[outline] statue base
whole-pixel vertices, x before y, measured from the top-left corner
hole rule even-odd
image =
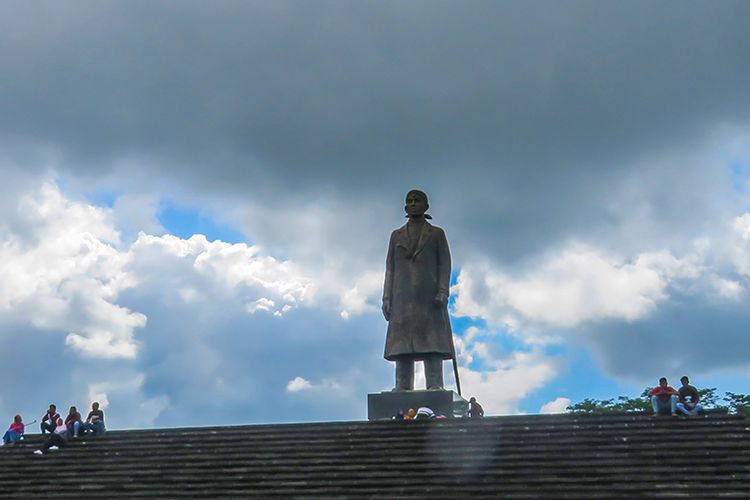
[[[455,392],[451,390],[440,389],[434,390],[390,391],[368,394],[368,420],[375,420],[392,419],[400,410],[406,413],[410,407],[416,410],[420,407],[429,407],[437,414],[450,418],[466,416],[469,406],[468,402]]]

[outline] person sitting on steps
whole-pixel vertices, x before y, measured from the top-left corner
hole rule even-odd
[[[676,406],[678,399],[678,392],[673,388],[669,386],[666,377],[662,377],[659,381],[659,385],[651,390],[648,394],[650,398],[655,417],[662,413],[669,411],[672,416],[677,416],[676,410]]]
[[[700,397],[698,390],[696,388],[689,384],[689,379],[686,375],[680,379],[682,386],[679,390],[679,401],[676,405],[676,409],[683,414],[687,416],[697,416],[703,409],[702,405],[699,403]]]
[[[17,444],[22,438],[25,431],[25,426],[22,421],[22,417],[19,415],[15,415],[14,420],[10,425],[3,437],[3,441],[4,445]]]
[[[65,418],[65,424],[73,438],[77,438],[79,433],[80,428],[82,423],[80,414],[77,410],[75,406],[71,406],[69,411],[69,415]]]
[[[68,429],[61,417],[57,417],[56,426],[53,433],[51,433],[44,443],[41,449],[35,450],[34,454],[40,455],[45,453],[48,451],[55,451],[66,445],[69,439],[69,434]]]
[[[46,432],[53,433],[56,427],[55,423],[60,416],[56,411],[56,405],[50,404],[49,408],[45,414],[42,418],[40,425],[41,429],[41,433],[44,435]]]
[[[84,432],[93,432],[94,436],[98,436],[104,434],[105,430],[104,415],[103,411],[99,409],[99,402],[93,402],[91,407],[92,409],[89,413],[85,422],[81,428]]]

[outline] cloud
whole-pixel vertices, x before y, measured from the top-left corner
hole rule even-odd
[[[24,339],[68,375],[75,364],[101,375],[105,360],[123,377],[143,376],[143,383],[122,393],[135,409],[150,401],[154,422],[176,424],[155,410],[165,405],[172,418],[279,420],[280,415],[362,415],[356,395],[389,387],[392,369],[381,357],[385,324],[378,310],[388,233],[403,222],[403,195],[414,186],[428,191],[435,223],[446,229],[459,279],[455,314],[486,320],[492,331],[508,331],[523,343],[521,359],[501,349],[504,337],[457,331],[460,363],[477,368],[466,376],[492,400],[492,384],[522,372],[521,388],[511,398],[490,402],[497,411],[510,411],[557,370],[544,347],[554,341],[585,344],[608,374],[650,374],[663,364],[740,369],[746,319],[742,306],[750,272],[747,238],[750,78],[745,3],[687,4],[680,10],[650,2],[549,4],[422,2],[397,3],[323,1],[313,6],[286,1],[206,4],[201,2],[112,4],[84,0],[75,4],[6,2],[0,24],[0,172],[0,325],[5,339]],[[195,209],[245,233],[248,243],[236,244],[164,234],[157,209],[166,200]],[[311,381],[336,380],[342,387],[324,409],[301,396],[286,393],[286,383],[299,376]],[[257,409],[243,392],[277,404]],[[109,209],[84,200],[113,200]],[[661,361],[652,346],[670,352]],[[202,406],[199,395],[214,396]]]
[[[173,298],[189,302],[205,300],[208,293],[216,294],[229,300],[244,302],[246,311],[253,313],[264,311],[280,316],[302,303],[309,302],[314,294],[314,283],[300,273],[296,265],[289,261],[280,261],[272,257],[261,255],[258,248],[241,243],[233,244],[217,241],[209,242],[204,235],[194,235],[186,240],[171,235],[157,236],[140,233],[137,240],[131,246],[129,252],[131,256],[129,268],[132,273],[142,277],[138,285],[147,286],[157,280],[163,283],[168,280],[180,296]]]
[[[706,373],[733,370],[741,373],[747,366],[746,359],[737,354],[750,348],[750,344],[744,332],[748,317],[743,301],[749,281],[745,265],[749,261],[750,249],[744,237],[744,225],[747,218],[744,214],[716,224],[724,233],[717,231],[714,239],[699,239],[693,255],[685,258],[696,265],[685,267],[672,277],[680,277],[666,289],[669,298],[648,314],[633,322],[625,323],[612,318],[600,318],[582,326],[575,334],[591,348],[608,374],[630,378],[634,377],[632,359],[639,359],[637,375],[651,379],[671,370],[680,372],[699,371]],[[699,272],[682,272],[691,269]]]
[[[84,191],[96,186],[133,191],[124,196],[148,196],[150,190],[221,207],[246,205],[246,214],[273,213],[247,223],[262,244],[271,244],[258,225],[273,226],[282,235],[292,217],[311,230],[291,235],[285,251],[303,241],[320,256],[318,235],[349,251],[334,250],[327,260],[381,249],[376,237],[357,238],[375,217],[360,218],[362,207],[393,208],[397,218],[404,193],[413,186],[423,187],[434,200],[433,212],[463,249],[511,262],[559,245],[572,236],[582,241],[604,234],[612,248],[637,245],[646,237],[660,242],[691,238],[691,230],[725,209],[712,201],[724,195],[725,205],[737,204],[726,196],[731,179],[704,153],[747,133],[749,68],[743,63],[749,46],[739,4],[703,6],[694,2],[677,14],[668,6],[579,3],[574,10],[550,3],[543,9],[502,2],[464,4],[416,2],[407,6],[372,1],[344,7],[338,2],[324,2],[314,8],[286,2],[207,5],[201,3],[112,5],[86,1],[64,9],[52,2],[33,10],[22,2],[9,3],[0,30],[4,114],[0,122],[0,143],[17,164],[31,164],[30,170],[51,166]],[[349,224],[326,226],[332,207],[342,207]],[[46,160],[28,161],[38,150],[50,151]],[[455,169],[461,168],[461,189],[455,189]]]
[[[135,194],[124,194],[117,197],[112,208],[112,213],[113,223],[121,233],[128,236],[126,239],[130,241],[136,237],[139,232],[144,232],[150,234],[158,234],[163,233],[164,229],[156,216],[158,209],[158,201],[153,195]]]
[[[247,305],[247,310],[252,314],[258,311],[272,312],[275,307],[275,303],[273,300],[263,297]]]
[[[563,397],[559,397],[541,406],[539,413],[564,413],[572,401],[568,398]]]
[[[522,337],[507,343],[512,337],[512,333],[492,328],[480,328],[476,326],[470,326],[460,335],[454,335],[454,340],[460,372],[462,391],[465,398],[473,396],[479,400],[487,413],[502,414],[518,413],[521,402],[527,397],[543,387],[560,374],[564,362],[561,356],[548,353],[546,347],[527,341]]]
[[[45,184],[35,195],[22,197],[17,204],[19,225],[24,231],[7,233],[0,247],[0,305],[6,323],[26,323],[45,330],[67,330],[66,343],[75,350],[87,355],[111,358],[136,356],[137,346],[133,338],[135,329],[145,327],[147,319],[144,315],[113,303],[120,293],[134,284],[134,277],[125,270],[129,257],[113,246],[119,243],[119,234],[111,224],[110,212],[84,203],[67,200],[53,184]]]
[[[488,369],[480,371],[464,367],[461,370],[462,391],[465,395],[476,397],[484,407],[486,413],[501,414],[519,413],[519,402],[534,391],[541,388],[556,376],[560,371],[560,359],[555,356],[548,356],[541,350],[537,348],[527,352],[518,351],[509,355],[487,359]]]
[[[118,428],[126,427],[131,428],[153,427],[155,422],[169,407],[169,398],[165,395],[152,398],[144,398],[142,394],[143,390],[144,378],[142,374],[138,373],[131,377],[124,379],[116,379],[88,384],[88,401],[98,402],[101,410],[115,410],[105,413],[105,420],[108,426]],[[78,408],[82,415],[86,415],[88,410],[84,408]],[[116,402],[115,408],[111,408],[111,402]],[[127,405],[127,401],[131,401],[131,405]]]
[[[315,309],[316,285],[295,263],[265,255],[258,246],[211,241],[199,234],[185,240],[171,235],[158,236],[141,233],[133,243],[122,243],[110,210],[67,198],[53,183],[30,195],[16,198],[21,223],[9,227],[26,228],[20,235],[7,229],[0,244],[2,284],[0,288],[0,334],[10,343],[20,342],[15,336],[23,332],[24,343],[59,374],[60,380],[76,380],[69,387],[62,383],[54,395],[41,391],[38,397],[84,401],[94,398],[108,401],[114,414],[109,421],[118,426],[205,424],[205,415],[214,415],[223,422],[243,422],[250,414],[254,421],[272,421],[304,410],[306,415],[321,415],[341,405],[340,416],[362,417],[362,409],[354,403],[358,395],[381,388],[388,363],[379,358],[382,345],[382,319],[362,309],[346,323],[339,316],[340,296],[329,308]],[[285,385],[273,375],[291,380],[299,369],[316,382],[308,390],[339,395],[327,408],[315,408],[319,401],[279,402],[276,414],[256,408],[257,400],[276,401],[285,394]],[[39,380],[20,371],[25,388]],[[9,364],[7,376],[20,369]],[[213,394],[209,404],[202,395]],[[141,408],[141,414],[127,408]],[[339,377],[354,381],[341,383]],[[8,393],[8,399],[21,397]]]
[[[290,380],[286,386],[286,391],[289,393],[295,393],[304,391],[337,390],[341,388],[341,385],[336,382],[328,380],[324,380],[318,384],[314,384],[302,377],[298,376],[291,380]]]
[[[479,317],[498,324],[515,324],[517,320],[571,328],[587,321],[609,318],[621,319],[632,322],[647,315],[657,307],[658,303],[668,298],[667,287],[679,278],[696,278],[701,272],[699,264],[693,256],[679,260],[666,251],[645,253],[630,262],[602,254],[591,248],[580,246],[572,246],[555,253],[546,260],[516,277],[488,267],[465,266],[458,277],[454,291],[457,295],[455,315]]]
[[[679,258],[666,250],[644,252],[628,260],[591,247],[573,245],[540,257],[526,266],[509,271],[488,265],[469,265],[462,268],[453,291],[457,296],[453,314],[487,321],[491,328],[504,328],[527,344],[535,344],[538,338],[555,343],[573,343],[590,349],[604,374],[639,384],[671,371],[713,373],[724,370],[742,372],[747,363],[738,353],[750,347],[743,333],[748,319],[742,300],[748,285],[746,270],[750,249],[744,236],[747,217],[743,214],[717,223],[708,236],[697,234],[691,249]],[[459,358],[473,360],[473,354],[458,342]],[[469,339],[475,333],[467,331]]]
[[[342,318],[347,319],[353,314],[361,314],[366,310],[379,310],[378,305],[373,298],[382,296],[383,282],[383,272],[368,272],[359,277],[353,287],[343,293],[341,300],[341,305],[342,309],[341,314]]]
[[[287,384],[286,388],[287,392],[296,392],[313,389],[313,385],[307,380],[301,377],[297,376]]]
[[[721,296],[730,299],[739,300],[744,295],[745,287],[740,282],[722,278],[714,275],[711,279],[711,283]]]
[[[733,264],[737,272],[743,276],[750,276],[750,213],[745,213],[733,219],[731,227],[732,233],[728,243],[728,253]]]

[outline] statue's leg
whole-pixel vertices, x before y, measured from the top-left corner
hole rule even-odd
[[[441,355],[431,355],[429,356],[425,356],[424,360],[425,376],[427,389],[444,389],[443,372],[443,360]]]
[[[400,356],[396,361],[396,383],[395,390],[414,390],[414,359],[410,356]]]

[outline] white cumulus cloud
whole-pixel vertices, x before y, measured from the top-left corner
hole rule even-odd
[[[312,389],[313,385],[307,380],[302,377],[298,376],[293,379],[289,381],[286,387],[287,392],[293,393]]]
[[[572,246],[541,263],[537,268],[515,275],[490,267],[464,266],[453,291],[457,294],[454,313],[460,316],[480,317],[497,324],[515,325],[518,319],[528,322],[557,326],[573,327],[585,321],[610,318],[634,321],[650,313],[660,301],[668,299],[667,287],[675,280],[698,276],[701,270],[693,258],[678,259],[666,251],[643,253],[630,262],[601,254],[593,249],[580,246]]]
[[[69,332],[65,343],[84,355],[109,358],[132,358],[137,354],[137,344],[133,338],[135,329],[146,326],[146,316],[114,303],[121,291],[134,285],[136,278],[125,270],[131,256],[118,250],[119,234],[112,225],[109,210],[66,199],[54,184],[45,184],[37,193],[21,198],[18,204],[19,226],[26,230],[8,233],[0,243],[0,309],[3,313],[3,320],[32,325],[45,330],[61,330]]]
[[[566,412],[567,407],[571,405],[571,399],[563,397],[559,397],[551,401],[542,405],[539,411],[541,413],[562,413]]]
[[[228,243],[217,240],[211,242],[203,235],[197,234],[185,239],[170,235],[157,236],[141,233],[130,249],[130,270],[141,279],[143,286],[154,286],[154,280],[160,281],[159,286],[169,283],[169,289],[177,290],[181,300],[189,299],[192,303],[211,294],[242,300],[248,313],[267,312],[280,316],[310,300],[314,293],[314,284],[292,261],[281,261],[269,256],[262,255],[259,248],[241,243]]]
[[[466,397],[473,396],[482,404],[486,413],[501,414],[518,413],[520,401],[534,391],[541,388],[556,376],[560,370],[560,361],[558,357],[546,355],[540,348],[532,348],[532,351],[517,351],[505,356],[485,359],[485,363],[490,367],[486,370],[474,370],[464,366],[460,370],[462,392]]]
[[[348,320],[352,315],[361,314],[367,310],[374,310],[379,309],[379,299],[382,295],[383,279],[383,272],[370,271],[363,274],[358,278],[353,287],[343,292],[341,299],[341,317]]]
[[[323,379],[320,383],[315,384],[300,376],[298,376],[288,382],[286,386],[286,391],[289,393],[294,393],[306,391],[333,390],[338,390],[343,387],[337,382],[327,379]]]

